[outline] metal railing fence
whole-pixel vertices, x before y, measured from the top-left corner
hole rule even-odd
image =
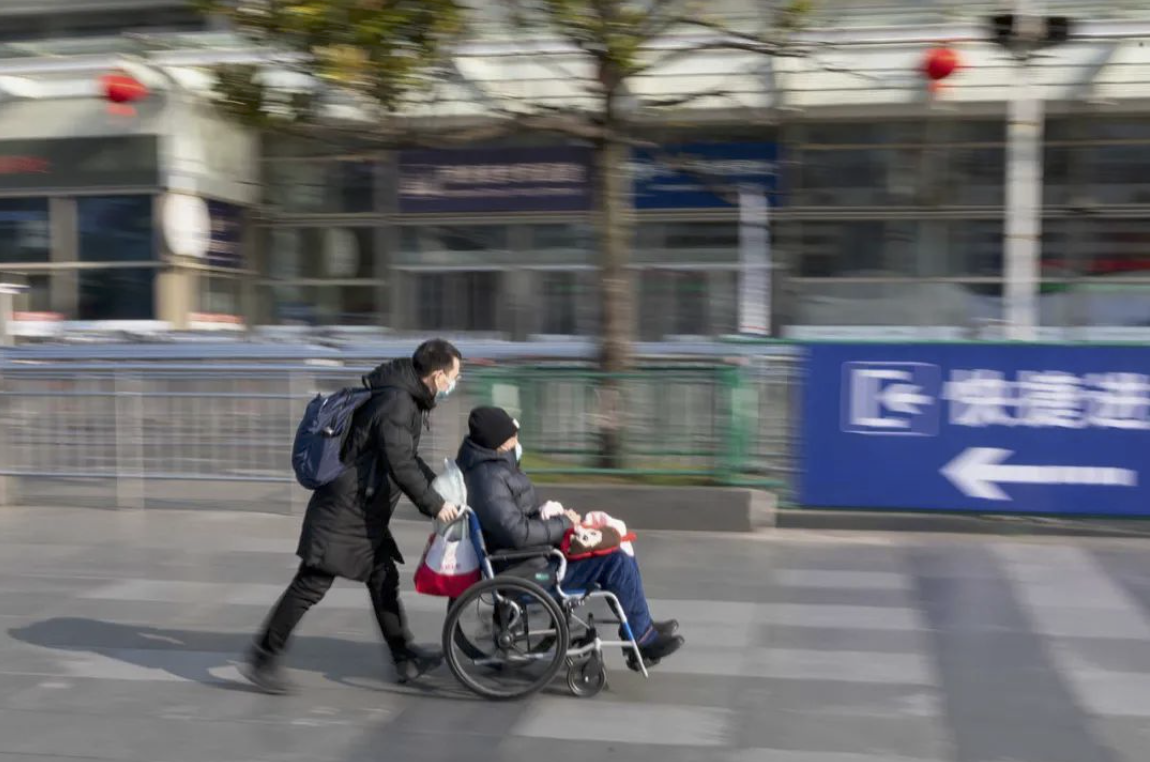
[[[51,362],[6,365],[0,379],[0,503],[88,503],[126,507],[232,507],[271,511],[301,511],[308,494],[295,486],[290,469],[290,446],[303,408],[312,395],[355,384],[371,367],[354,365],[89,362]],[[617,378],[623,395],[624,458],[617,469],[601,469],[598,463],[598,390],[604,375],[577,365],[500,365],[468,369],[460,391],[433,413],[431,430],[425,433],[420,451],[434,469],[454,454],[466,430],[467,411],[475,404],[498,404],[510,408],[521,420],[529,470],[543,478],[605,478],[693,480],[725,484],[751,484],[785,490],[790,480],[795,356],[782,354],[729,364],[672,364],[642,368]]]

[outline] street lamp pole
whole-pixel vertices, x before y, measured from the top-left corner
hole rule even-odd
[[[1016,0],[1014,54],[1018,62],[1016,84],[1008,104],[1005,245],[1005,321],[1008,340],[1033,341],[1037,339],[1039,322],[1039,306],[1043,164],[1044,103],[1029,59],[1042,33],[1043,20],[1034,15],[1031,0]]]
[[[1032,342],[1038,336],[1043,174],[1044,101],[1031,62],[1035,51],[1068,41],[1073,23],[1068,17],[1038,15],[1034,0],[1014,0],[1014,12],[991,17],[993,40],[1010,52],[1017,62],[1014,91],[1007,104],[1006,214],[1004,256],[1004,314],[1007,339]]]

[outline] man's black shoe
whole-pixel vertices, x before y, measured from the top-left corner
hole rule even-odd
[[[646,661],[657,663],[678,650],[685,644],[685,639],[679,635],[667,636],[660,633],[647,643],[640,645],[640,651]]]
[[[284,695],[290,693],[294,689],[283,674],[274,655],[255,644],[248,653],[244,661],[239,665],[238,670],[242,676],[263,692],[273,695]]]
[[[656,635],[652,640],[639,646],[640,653],[642,654],[643,664],[649,668],[659,664],[661,660],[677,651],[685,644],[685,640],[682,636],[674,635],[665,635],[660,632],[657,624],[655,625]],[[626,659],[628,668],[636,672],[641,672],[640,664],[633,650],[628,649]]]
[[[674,619],[663,621],[664,622],[654,622],[653,625],[658,634],[667,637],[674,636],[679,631],[679,622]]]
[[[401,685],[415,680],[440,666],[443,660],[443,654],[431,651],[414,646],[409,646],[394,656],[394,662],[397,680]]]

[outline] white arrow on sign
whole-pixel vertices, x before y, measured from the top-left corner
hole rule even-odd
[[[941,473],[967,496],[987,500],[1008,501],[1012,499],[997,485],[1006,484],[1088,485],[1095,486],[1136,487],[1138,482],[1138,472],[1129,469],[1106,467],[1008,465],[1004,463],[1014,452],[1008,449],[973,447],[964,451],[941,469]]]

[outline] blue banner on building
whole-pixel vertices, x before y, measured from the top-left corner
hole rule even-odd
[[[1004,345],[860,345],[818,344],[809,346],[803,385],[800,503],[812,507],[867,508],[1125,516],[1150,516],[1150,350],[1135,347]]]
[[[404,151],[399,156],[399,208],[402,213],[474,213],[536,211],[584,211],[590,208],[591,155],[588,148],[559,146],[551,147]]]
[[[776,193],[778,184],[778,148],[776,143],[756,142],[752,143],[695,143],[665,146],[657,150],[637,150],[633,157],[635,203],[636,209],[662,209],[717,208],[737,206],[740,186],[750,186],[764,190],[772,196]]]
[[[244,265],[242,243],[243,211],[241,207],[223,202],[208,200],[207,204],[211,222],[211,237],[206,259],[207,264],[218,267],[241,269]]]

